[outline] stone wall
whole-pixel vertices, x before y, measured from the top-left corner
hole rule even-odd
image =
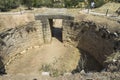
[[[73,33],[71,26],[73,25],[71,25],[74,21],[75,20],[70,20],[64,19],[63,22],[63,42],[67,42],[70,41],[71,35],[72,37],[72,31]]]
[[[0,41],[1,39],[0,43],[1,47],[0,45],[0,53],[1,51],[0,55],[2,58],[4,62],[3,63],[5,64],[13,57],[17,55],[23,51],[24,51],[29,48],[35,46],[39,46],[44,43],[43,36],[42,25],[40,20],[35,20],[37,21],[29,23],[26,25],[17,27],[9,29],[1,33],[0,34]]]
[[[27,24],[27,25],[15,27],[16,28],[11,28],[0,33],[0,61],[1,61],[6,65],[9,61],[10,62],[13,57],[20,54],[24,54],[25,51],[35,46],[40,46],[45,43],[50,43],[52,40],[52,33],[51,26],[53,25],[52,20],[55,19],[63,19],[62,26],[62,40],[65,44],[67,42],[78,48],[80,51],[81,53],[81,50],[86,52],[88,52],[86,53],[93,57],[88,57],[90,58],[94,58],[92,63],[93,66],[94,64],[94,62],[97,64],[98,61],[98,67],[100,63],[100,65],[105,66],[104,62],[105,62],[107,56],[109,56],[115,52],[115,48],[119,47],[120,50],[120,46],[117,45],[117,47],[115,46],[117,41],[114,33],[114,37],[112,32],[105,30],[104,32],[104,27],[97,24],[93,22],[89,21],[74,22],[74,18],[70,16],[60,15],[37,15],[35,21]],[[101,28],[103,28],[103,32],[100,31]],[[3,63],[0,62],[0,63],[1,64]],[[111,35],[112,33],[112,37]],[[0,67],[1,69],[1,66]]]
[[[69,36],[67,34],[68,31],[70,31],[70,27],[72,22],[74,21],[74,17],[67,15],[55,15],[45,14],[47,15],[43,14],[45,15],[39,14],[35,16],[36,21],[37,20],[41,20],[42,21],[43,31],[44,39],[45,43],[50,43],[52,39],[52,35],[51,32],[52,34],[51,26],[53,26],[52,22],[54,22],[51,20],[56,19],[63,19],[62,25],[63,33],[62,31],[63,38],[62,36],[63,41],[62,39],[63,42],[67,41]]]
[[[71,44],[71,43],[80,50],[87,52],[89,54],[95,58],[95,60],[96,60],[103,66],[105,66],[105,63],[104,63],[107,57],[114,53],[116,51],[115,48],[116,44],[115,44],[117,41],[117,37],[111,36],[111,33],[113,36],[113,32],[109,32],[109,28],[108,31],[102,26],[97,26],[99,25],[93,22],[87,21],[83,21],[81,22],[75,22],[71,23],[71,27],[67,27],[64,32],[67,32],[64,34],[68,36],[66,36],[66,41]],[[105,29],[105,33],[103,29],[103,32],[100,31],[100,30],[101,28]],[[119,47],[117,44],[117,48],[119,48],[120,44]]]
[[[70,16],[60,15],[40,15],[42,16],[38,15],[40,16],[36,16],[36,20],[33,22],[31,22],[27,24],[22,26],[18,26],[14,28],[11,28],[1,32],[0,35],[0,56],[4,64],[5,64],[10,61],[11,58],[15,56],[20,54],[24,52],[29,48],[36,46],[39,46],[43,44],[44,43],[50,43],[52,39],[51,29],[49,19],[64,19],[63,22],[63,40],[67,40],[67,35],[66,30],[69,29],[70,25],[70,24],[73,20],[74,18]]]
[[[52,38],[50,25],[49,22],[49,20],[47,19],[43,19],[41,20],[42,24],[43,36],[45,44],[46,43],[50,43]]]

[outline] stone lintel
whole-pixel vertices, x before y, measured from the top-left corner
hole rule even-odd
[[[73,20],[75,18],[73,16],[67,15],[43,15],[39,14],[41,15],[36,15],[35,18],[36,20],[45,19],[45,18],[48,19],[62,19]]]

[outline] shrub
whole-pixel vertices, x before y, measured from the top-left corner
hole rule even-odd
[[[20,4],[20,0],[0,0],[0,10],[3,11],[9,11],[10,9],[17,8]]]
[[[104,3],[105,5],[105,1],[103,0],[96,0],[95,3],[95,7],[99,7],[103,5]]]
[[[41,72],[42,71],[46,72],[50,72],[50,76],[55,77],[62,75],[65,71],[61,71],[57,69],[52,67],[53,66],[49,64],[46,64],[42,65],[42,66],[39,71]]]
[[[42,65],[42,69],[41,67],[40,72],[41,70],[45,72],[49,72],[51,70],[51,66],[47,64],[46,65]]]
[[[96,8],[102,6],[104,4],[105,4],[106,1],[104,0],[89,0],[88,3],[87,7],[90,7],[91,2],[95,1],[93,2],[95,2],[95,6]]]

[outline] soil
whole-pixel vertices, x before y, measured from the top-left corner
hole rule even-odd
[[[8,74],[3,76],[2,79],[3,80],[9,80],[7,79],[16,80],[37,80],[36,77],[38,77],[42,70],[41,70],[43,65],[51,65],[49,66],[60,71],[66,72],[70,72],[76,68],[79,62],[80,58],[80,53],[78,49],[71,46],[67,44],[61,42],[57,39],[53,37],[52,40],[53,41],[49,44],[45,44],[41,46],[32,46],[32,48],[27,50],[25,53],[19,56],[7,66],[6,67],[6,73],[8,73]],[[29,16],[24,20],[25,15],[24,17],[19,20],[19,16],[18,15],[17,19],[9,17],[9,19],[8,19],[5,17],[1,18],[0,19],[0,30],[2,31],[4,29],[11,27],[14,27],[20,25],[22,23],[23,26],[26,22],[29,22],[33,20],[35,20]],[[109,20],[103,17],[95,16],[90,15],[82,14],[77,13],[78,17],[76,18],[79,20],[86,20],[95,21],[104,25],[109,25],[110,29],[115,28],[117,28],[116,27],[120,29],[118,26],[119,26],[119,23]],[[58,77],[58,80],[80,80],[78,79],[84,80],[85,78],[86,77],[82,78],[82,76],[78,74],[74,74],[76,75],[73,75],[65,77]],[[110,77],[112,76],[112,72],[110,76],[109,73],[106,73],[105,76],[102,75],[104,77],[108,76]],[[46,78],[48,77],[44,76],[43,80],[48,79],[50,80],[52,78]],[[92,75],[90,75],[96,78],[96,79],[93,80],[103,80],[103,79],[97,79],[97,77]],[[94,73],[100,76],[102,78],[101,75],[101,73]],[[13,23],[13,25],[12,25],[12,21],[18,21],[17,23]],[[115,73],[115,76],[119,77],[119,74]],[[80,11],[79,10],[78,8],[77,12],[75,9],[75,13]],[[37,79],[42,79],[42,77],[41,77]],[[89,79],[87,80],[91,80],[93,79]],[[8,20],[12,19],[11,20],[11,21]],[[115,78],[111,79],[113,80]],[[106,78],[104,79],[105,80],[106,80]],[[71,10],[70,12],[72,12]],[[4,20],[5,18],[6,20]],[[9,25],[10,23],[11,25]],[[92,72],[91,74],[93,74]],[[86,73],[85,75],[87,75]],[[1,76],[0,79],[1,80]],[[119,78],[117,79],[119,80]],[[109,78],[108,80],[110,80]],[[0,16],[1,17],[3,16]],[[24,22],[21,22],[22,21]],[[4,27],[5,25],[5,28]]]
[[[0,13],[0,32],[2,32],[2,31],[7,29],[14,28],[17,26],[21,26],[26,24],[35,20],[34,17],[34,15],[29,13],[20,14],[16,14],[12,13],[13,14],[6,13],[2,13],[4,14]]]
[[[51,44],[46,44],[40,47],[36,46],[37,47],[33,48],[22,55],[18,57],[12,62],[7,66],[6,67],[6,72],[9,74],[15,74],[19,73],[30,74],[39,74],[40,72],[40,68],[41,70],[42,65],[46,65],[50,64],[51,66],[52,67],[59,70],[71,71],[76,68],[77,64],[78,66],[78,60],[79,62],[80,55],[79,51],[75,48],[66,44],[61,43],[60,41],[55,38],[53,38]]]

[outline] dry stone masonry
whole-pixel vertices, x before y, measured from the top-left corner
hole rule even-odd
[[[14,60],[15,56],[17,56],[25,53],[26,50],[30,48],[35,46],[39,46],[43,44],[44,43],[50,43],[52,39],[51,30],[50,23],[51,25],[50,21],[49,23],[50,19],[64,19],[68,20],[68,22],[68,23],[64,23],[66,24],[62,26],[64,27],[63,30],[64,30],[65,27],[69,27],[66,25],[69,24],[69,20],[70,21],[74,19],[74,18],[70,16],[60,15],[39,15],[35,16],[35,21],[22,26],[18,26],[14,28],[11,28],[0,33],[0,71],[1,73],[4,72],[3,67],[4,69],[6,64],[7,65],[12,61]]]
[[[106,67],[106,65],[104,63],[106,59],[106,56],[110,56],[112,54],[117,50],[118,52],[120,49],[120,42],[119,38],[120,36],[117,34],[120,34],[120,33],[112,33],[112,37],[110,31],[104,31],[104,27],[100,28],[102,26],[99,26],[93,22],[87,21],[78,22],[74,22],[74,17],[69,15],[58,15],[39,14],[35,15],[35,21],[27,24],[28,25],[19,26],[15,28],[11,28],[0,33],[0,72],[4,71],[3,69],[7,63],[14,59],[14,57],[20,54],[24,54],[26,50],[32,47],[36,46],[40,47],[42,44],[46,43],[50,43],[52,40],[52,30],[51,25],[53,25],[53,19],[63,19],[62,26],[62,40],[63,42],[67,42],[78,48],[81,52],[81,50],[86,52],[96,60],[94,64],[93,62],[90,66],[92,67],[96,64],[99,66],[103,66]],[[101,34],[101,28],[103,32]],[[92,59],[88,59],[87,61],[91,60]],[[91,66],[92,64],[93,66]],[[88,63],[89,65],[89,62]],[[79,65],[78,66],[79,68]]]
[[[9,59],[11,59],[15,56],[20,54],[21,51],[23,51],[31,46],[38,45],[39,45],[43,44],[44,40],[43,42],[43,37],[42,26],[41,22],[36,20],[35,22],[28,23],[27,25],[21,26],[14,28],[9,29],[1,33],[0,34],[0,41],[1,39],[0,46],[0,51],[1,63],[2,61],[4,65],[6,65],[8,61],[12,61]]]
[[[62,24],[63,28],[63,34],[62,32],[63,38],[62,40],[64,41],[67,40],[67,31],[70,26],[70,24],[74,21],[74,17],[66,15],[46,15],[48,14],[44,15],[39,15],[39,14],[35,16],[36,21],[37,20],[40,20],[42,22],[43,30],[44,39],[45,43],[50,43],[51,41],[51,36],[52,38],[51,34],[51,30],[50,25],[51,24],[53,23],[49,20],[58,19],[63,19],[63,24],[62,22],[63,26]],[[50,22],[49,23],[49,21],[50,21]]]

